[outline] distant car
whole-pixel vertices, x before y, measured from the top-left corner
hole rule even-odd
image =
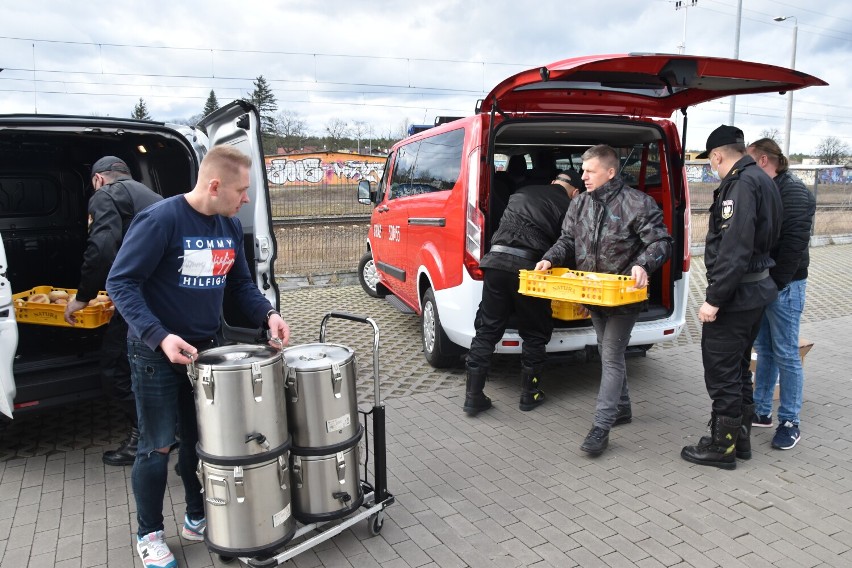
[[[273,272],[276,250],[271,222],[265,166],[263,161],[259,116],[255,107],[240,101],[227,105],[202,120],[199,129],[131,119],[46,115],[0,115],[0,339],[0,418],[102,396],[99,351],[105,327],[70,328],[17,321],[11,296],[42,286],[76,289],[80,281],[80,270],[87,239],[87,202],[93,191],[90,176],[91,164],[104,155],[117,155],[126,161],[134,178],[166,197],[189,191],[195,183],[201,158],[212,145],[223,143],[234,145],[253,158],[249,193],[250,203],[238,213],[246,234],[245,251],[258,286],[275,307],[279,300]],[[223,319],[223,332],[227,339],[252,341],[259,332],[226,297]]]
[[[689,194],[685,175],[680,132],[668,118],[675,112],[696,104],[736,94],[788,91],[826,83],[799,71],[737,60],[677,55],[634,54],[578,57],[523,71],[500,82],[476,108],[476,115],[440,124],[402,140],[392,148],[378,186],[362,181],[359,185],[359,201],[373,205],[368,247],[378,276],[377,293],[396,295],[399,303],[420,315],[425,358],[435,367],[454,365],[475,335],[474,319],[481,297],[483,273],[479,266],[499,219],[497,200],[520,185],[550,182],[558,169],[574,163],[585,149],[603,142],[617,149],[624,165],[622,172],[633,186],[653,197],[663,212],[664,220],[674,238],[674,256],[651,277],[649,305],[632,331],[631,346],[644,346],[675,339],[685,323],[689,273]],[[597,344],[591,323],[555,320],[556,328],[547,347],[549,352],[581,350]],[[515,329],[508,329],[496,349],[500,353],[521,353],[521,339]],[[506,160],[506,171],[495,170]]]

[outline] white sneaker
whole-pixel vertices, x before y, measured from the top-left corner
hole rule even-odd
[[[164,537],[164,531],[157,531],[149,534],[144,537],[137,537],[137,551],[145,567],[152,568],[177,568],[177,563],[173,555],[166,544]]]

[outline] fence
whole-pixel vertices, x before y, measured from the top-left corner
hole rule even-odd
[[[348,176],[328,175],[334,168],[326,165],[321,176],[304,170],[291,181],[275,184],[270,174],[271,205],[278,250],[276,274],[285,287],[324,283],[353,282],[359,260],[365,251],[369,225],[370,207],[357,202],[357,182],[365,170]],[[817,210],[813,235],[825,237],[852,234],[852,184],[847,179],[823,175],[826,169],[799,170],[793,172],[800,175],[817,198]],[[703,243],[707,230],[707,210],[712,202],[713,191],[719,182],[691,181],[690,186],[691,208],[691,240],[694,246]],[[337,171],[356,172],[354,168],[337,162]],[[364,176],[382,175],[374,166],[368,166],[372,171]],[[305,181],[308,174],[316,181]]]

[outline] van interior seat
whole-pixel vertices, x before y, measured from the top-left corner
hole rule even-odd
[[[525,155],[511,155],[508,160],[505,172],[507,173],[509,180],[513,185],[516,188],[526,184],[528,172]]]

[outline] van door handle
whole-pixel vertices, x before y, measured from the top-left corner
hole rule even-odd
[[[381,206],[381,207],[376,208],[377,212],[381,213],[389,211],[389,207],[387,206]]]

